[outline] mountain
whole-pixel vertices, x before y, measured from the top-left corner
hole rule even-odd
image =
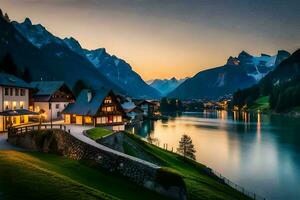
[[[261,97],[269,96],[270,108],[278,112],[282,112],[290,109],[297,106],[300,106],[300,48],[287,58],[285,60],[281,57],[278,58],[281,62],[276,68],[260,80],[258,84],[247,89],[236,92],[233,97],[233,104],[240,107],[244,107],[244,105],[252,106],[256,100]],[[282,51],[282,55],[288,55],[286,52]]]
[[[166,96],[168,93],[172,91],[176,88],[188,78],[178,79],[177,79],[174,77],[170,79],[156,79],[147,81],[147,84],[154,88],[160,92],[162,96]]]
[[[55,43],[47,43],[39,48],[34,45],[16,29],[14,25],[2,16],[0,16],[0,59],[2,59],[5,55],[10,54],[17,66],[23,70],[27,68],[30,72],[33,80],[64,80],[71,88],[77,80],[81,79],[85,81],[93,87],[110,87],[118,92],[125,93],[123,90],[110,81],[97,70],[94,67],[89,61],[75,53],[66,47]],[[44,40],[34,40],[38,43]],[[29,23],[28,19],[25,23]]]
[[[278,51],[278,55],[271,56],[264,54],[255,57],[244,51],[243,51],[236,57],[229,57],[226,64],[223,66],[203,71],[200,72],[180,85],[173,91],[168,94],[169,97],[175,97],[183,99],[194,99],[198,98],[203,99],[212,99],[214,100],[224,96],[231,95],[237,90],[246,88],[251,86],[255,84],[265,76],[276,67],[276,61],[278,61],[277,57],[279,56],[281,61],[288,56],[288,52],[282,51]]]
[[[55,45],[59,49],[65,48],[70,50],[82,59],[84,59],[92,65],[99,72],[107,79],[123,90],[129,95],[134,97],[143,98],[158,98],[160,95],[158,91],[148,86],[138,74],[132,70],[131,66],[125,61],[113,55],[108,54],[104,48],[100,48],[95,50],[89,50],[82,48],[79,42],[75,39],[73,37],[61,39],[55,36],[48,31],[40,24],[34,25],[31,22],[27,17],[23,23],[13,22],[14,27],[37,48],[43,49],[47,46],[52,46],[52,49]],[[61,52],[60,52],[55,49],[53,49],[57,54],[59,56]]]

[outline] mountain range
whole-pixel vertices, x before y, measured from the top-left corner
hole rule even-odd
[[[280,62],[277,67],[258,82],[259,83],[247,89],[237,91],[233,96],[233,105],[243,108],[245,106],[250,107],[255,104],[257,99],[263,97],[269,97],[269,104],[271,109],[277,112],[283,112],[288,111],[300,105],[300,48],[292,54],[292,55],[285,59]]]
[[[149,80],[145,82],[160,92],[162,96],[166,96],[168,93],[172,91],[176,88],[186,80],[188,79],[188,77],[181,79],[177,79],[174,77],[170,79],[159,79]]]
[[[44,27],[40,24],[33,25],[30,19],[26,18],[24,23],[12,22],[1,14],[0,19],[0,59],[4,57],[6,54],[10,54],[17,66],[24,70],[25,68],[29,69],[33,80],[63,80],[71,87],[80,79],[84,81],[93,88],[108,87],[119,93],[137,98],[157,98],[165,96],[183,99],[217,99],[224,96],[231,95],[237,90],[249,87],[257,83],[291,54],[281,49],[276,55],[261,54],[260,56],[253,56],[243,50],[237,57],[229,57],[225,65],[207,70],[201,71],[192,77],[178,80],[175,78],[168,80],[156,80],[146,83],[132,68],[126,61],[108,53],[105,48],[100,48],[93,50],[84,49],[77,40],[72,37],[62,39],[52,34]]]
[[[6,18],[2,15],[0,15],[0,60],[9,53],[12,58],[20,70],[28,69],[33,80],[63,80],[71,87],[75,84],[76,80],[82,79],[94,87],[109,87],[121,93],[125,93],[126,92],[109,80],[104,76],[86,59],[70,50],[70,49],[62,45],[55,43],[49,43],[39,48],[35,46],[17,30],[13,24]]]
[[[161,95],[159,92],[148,85],[143,80],[137,73],[133,71],[130,65],[125,61],[113,55],[108,54],[104,48],[100,48],[95,50],[89,50],[82,48],[78,41],[72,37],[62,39],[55,36],[40,24],[33,25],[30,19],[26,18],[23,23],[13,22],[7,24],[13,32],[28,43],[32,44],[35,48],[29,48],[35,50],[26,50],[28,51],[45,52],[45,54],[51,54],[51,58],[42,56],[36,62],[35,67],[45,72],[37,76],[34,74],[33,78],[38,79],[43,78],[44,80],[55,79],[65,80],[67,82],[72,86],[76,80],[83,79],[94,87],[98,87],[101,85],[114,89],[123,94],[138,98],[157,98]],[[32,66],[32,60],[30,57],[24,58],[23,56],[19,57],[15,54],[14,59],[18,60],[22,60],[22,64],[26,64],[29,59],[30,61],[27,66]],[[83,73],[87,70],[91,70],[91,73]],[[72,77],[73,80],[70,80],[66,77]],[[16,44],[14,48],[17,49],[18,45]],[[64,63],[59,65],[57,62]],[[99,85],[99,80],[102,84]],[[42,65],[44,62],[48,63]]]
[[[190,78],[185,81],[174,90],[168,94],[168,97],[174,98],[187,99],[206,99],[215,100],[219,98],[224,96],[231,95],[239,89],[247,88],[255,84],[270,72],[286,58],[290,55],[287,51],[281,50],[276,54],[272,56],[265,54],[261,54],[261,56],[253,56],[243,50],[237,57],[229,57],[226,64],[222,66],[202,71],[198,73],[194,76]]]

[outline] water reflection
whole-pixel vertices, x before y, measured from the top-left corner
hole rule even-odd
[[[162,146],[167,143],[169,149],[177,149],[180,138],[183,134],[187,134],[192,137],[193,142],[196,148],[196,159],[200,162],[205,164],[215,169],[234,181],[243,186],[258,193],[263,195],[269,199],[300,199],[300,192],[298,189],[300,182],[300,122],[299,118],[275,115],[254,114],[222,111],[210,112],[207,111],[202,113],[187,113],[172,115],[169,120],[161,121],[149,121],[143,122],[140,126],[135,128],[135,132],[147,140],[157,139],[155,144]]]

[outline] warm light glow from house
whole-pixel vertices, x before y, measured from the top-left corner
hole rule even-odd
[[[20,109],[23,109],[24,107],[24,101],[20,101]]]
[[[9,108],[9,102],[7,101],[4,102],[5,108],[7,111]]]
[[[13,110],[17,109],[16,108],[16,104],[17,105],[16,101],[13,101],[12,106]]]

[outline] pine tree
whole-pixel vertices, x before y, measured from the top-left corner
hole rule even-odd
[[[78,96],[80,94],[81,90],[85,89],[89,89],[90,87],[82,80],[77,80],[74,86],[73,87],[73,94],[74,92],[75,96]]]
[[[29,68],[25,67],[24,71],[21,78],[27,82],[28,82],[28,83],[32,81],[32,78],[30,73]]]
[[[178,147],[177,152],[181,154],[185,157],[187,157],[194,160],[196,159],[195,152],[196,154],[196,151],[193,144],[192,145],[192,141],[191,137],[185,134],[181,137],[181,140],[179,142],[179,149]]]
[[[6,54],[3,59],[0,63],[0,71],[4,71],[5,72],[13,75],[18,76],[18,68],[14,62],[10,54]]]

